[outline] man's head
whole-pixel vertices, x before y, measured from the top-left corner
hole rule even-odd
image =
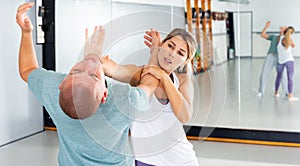
[[[279,31],[280,29],[280,35],[283,35],[284,31],[288,28],[285,26],[280,26]]]
[[[60,91],[59,102],[62,109],[69,117],[76,119],[84,119],[89,117],[93,115],[98,109],[101,103],[105,102],[107,95],[107,88],[105,84],[104,74],[102,65],[99,59],[96,55],[90,55],[85,57],[82,61],[78,62],[71,70],[64,80],[62,82],[59,87]]]

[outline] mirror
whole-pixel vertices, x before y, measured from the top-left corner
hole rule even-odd
[[[266,0],[257,1],[251,0],[248,5],[239,4],[237,7],[239,10],[233,14],[237,17],[233,20],[237,22],[239,29],[234,31],[239,35],[235,37],[235,52],[236,58],[225,62],[213,67],[211,71],[197,75],[200,86],[201,87],[195,95],[199,94],[199,102],[196,106],[200,108],[200,112],[195,121],[198,126],[209,126],[211,128],[203,132],[205,136],[212,133],[214,128],[234,129],[232,131],[237,131],[241,135],[247,135],[249,139],[254,139],[275,141],[300,142],[296,139],[299,139],[300,125],[297,120],[300,115],[298,109],[300,105],[300,101],[289,101],[279,88],[281,97],[274,97],[274,91],[276,75],[276,70],[274,67],[268,79],[265,94],[261,97],[256,96],[258,93],[259,79],[268,49],[269,49],[270,42],[259,36],[267,21],[271,21],[271,25],[267,30],[268,34],[279,34],[279,26],[293,26],[296,31],[292,37],[296,46],[292,50],[295,60],[294,88],[294,95],[298,98],[300,91],[298,84],[299,77],[297,57],[299,57],[300,49],[299,45],[300,36],[297,30],[300,25],[297,16],[299,12],[297,7],[300,3],[295,0],[290,0],[286,4],[278,0],[272,1],[272,5]],[[207,90],[209,95],[203,95]],[[217,1],[212,1],[216,5]],[[222,11],[221,7],[217,10]],[[209,84],[211,86],[202,86]],[[298,137],[294,140],[292,137]],[[287,17],[286,13],[289,13]]]
[[[300,56],[300,36],[297,30],[300,26],[297,15],[300,2],[293,0],[284,3],[279,0],[273,0],[271,4],[268,0],[249,0],[249,4],[238,3],[213,0],[211,4],[212,11],[221,12],[233,12],[235,23],[236,40],[234,53],[236,58],[228,59],[228,37],[226,33],[226,22],[213,21],[213,66],[205,72],[194,75],[195,91],[194,116],[187,126],[204,127],[208,130],[199,131],[205,136],[209,136],[219,129],[231,129],[235,131],[243,130],[248,131],[258,131],[251,135],[254,139],[259,131],[300,133],[300,123],[298,123],[300,101],[290,102],[283,96],[274,99],[273,92],[276,73],[274,69],[269,78],[265,94],[262,98],[256,97],[260,73],[269,44],[268,42],[260,37],[260,32],[268,20],[273,22],[267,32],[277,34],[280,25],[293,25],[297,31],[293,36],[296,47],[292,50],[295,57]],[[174,27],[186,27],[184,14],[186,1],[181,0],[171,1],[157,1],[141,2],[127,0],[101,1],[69,1],[56,1],[57,12],[56,25],[56,55],[57,71],[67,71],[75,62],[84,42],[84,30],[87,25],[90,29],[95,24],[104,24],[108,27],[107,39],[110,43],[107,47],[106,52],[119,63],[133,63],[144,64],[147,56],[142,58],[138,55],[148,55],[148,50],[143,44],[142,36],[145,30],[154,27],[159,30],[165,35]],[[294,83],[294,94],[300,97],[300,89],[297,85],[300,76],[297,72],[297,57],[295,63],[296,69]],[[128,43],[134,43],[135,49],[128,49]],[[68,48],[70,42],[73,42],[72,48]],[[75,27],[74,22],[80,22]],[[73,49],[73,55],[68,51]],[[71,12],[66,12],[66,8]],[[88,8],[89,11],[83,10]]]

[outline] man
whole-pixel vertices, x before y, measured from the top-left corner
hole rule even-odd
[[[259,91],[257,95],[257,96],[261,97],[264,93],[268,78],[270,77],[270,73],[273,69],[274,67],[276,71],[276,69],[278,62],[278,57],[277,46],[279,39],[280,36],[283,35],[283,31],[287,28],[285,27],[280,27],[280,35],[268,35],[267,33],[267,29],[270,27],[271,23],[272,22],[268,21],[263,29],[261,33],[261,37],[271,42],[269,47],[267,55],[264,62],[260,77],[259,86]],[[287,85],[287,83],[285,79],[284,78],[281,82],[283,90],[285,94],[288,94]]]
[[[100,61],[104,31],[101,27],[96,27],[90,40],[87,40],[85,47],[85,55],[83,60],[74,65],[69,74],[58,73],[39,68],[37,61],[32,38],[32,24],[26,13],[34,5],[33,1],[19,6],[16,19],[22,31],[19,58],[19,70],[21,78],[28,83],[30,89],[44,106],[56,125],[60,143],[60,147],[58,157],[59,165],[102,165],[100,166],[111,165],[122,166],[133,165],[133,160],[129,146],[128,139],[128,134],[129,126],[136,116],[141,112],[149,108],[148,98],[154,91],[159,82],[150,75],[144,76],[138,86],[134,88],[126,84],[117,84],[107,81],[107,88],[105,82],[103,67]]]

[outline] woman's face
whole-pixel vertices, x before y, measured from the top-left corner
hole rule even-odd
[[[181,36],[175,36],[168,40],[162,45],[160,50],[158,54],[158,63],[160,67],[168,72],[172,72],[177,69],[180,65],[184,64],[187,60],[188,54],[188,50],[187,43],[183,40]]]

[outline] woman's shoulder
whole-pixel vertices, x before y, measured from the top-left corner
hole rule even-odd
[[[178,80],[179,84],[180,85],[181,85],[185,82],[187,81],[191,81],[192,80],[192,76],[186,73],[175,73],[176,76]]]

